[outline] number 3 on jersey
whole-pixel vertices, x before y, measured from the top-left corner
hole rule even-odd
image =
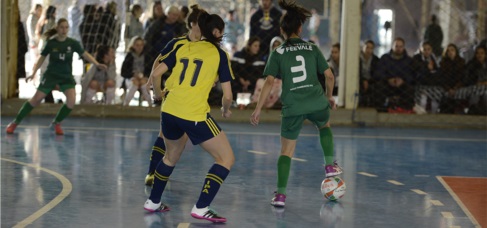
[[[203,61],[199,59],[197,59],[193,60],[193,63],[196,64],[196,67],[193,73],[193,75],[190,86],[195,86],[200,71],[203,63]],[[189,59],[187,58],[183,58],[179,60],[184,66],[180,76],[180,80],[179,83],[180,85],[183,81],[186,74],[186,71],[188,67],[189,61]]]
[[[300,65],[292,67],[291,68],[291,72],[295,73],[300,72],[302,72],[302,74],[301,76],[293,77],[293,83],[297,83],[306,80],[307,75],[305,65],[305,60],[303,56],[297,54],[296,59],[299,63],[300,61]]]

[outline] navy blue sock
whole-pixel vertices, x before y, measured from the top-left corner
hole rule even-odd
[[[204,208],[210,205],[217,193],[221,185],[226,178],[230,171],[224,167],[215,163],[210,169],[205,179],[202,191],[196,205],[197,208]]]
[[[155,171],[154,176],[154,182],[149,199],[154,203],[159,203],[161,199],[162,195],[163,192],[165,188],[170,176],[174,169],[175,168],[167,165],[161,160]]]
[[[166,148],[163,138],[157,137],[156,142],[155,140],[154,144],[152,148],[152,151],[150,159],[150,164],[148,172],[148,174],[153,174],[155,171],[157,166],[162,159],[164,157]]]

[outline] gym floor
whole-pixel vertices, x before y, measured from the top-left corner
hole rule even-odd
[[[347,186],[345,197],[336,202],[330,202],[321,195],[320,186],[324,177],[323,156],[315,128],[308,124],[303,127],[292,163],[285,209],[276,209],[269,204],[276,187],[276,165],[280,150],[279,124],[261,124],[257,128],[245,123],[219,123],[228,136],[236,157],[236,162],[211,206],[229,221],[223,225],[191,218],[190,211],[197,199],[205,176],[214,160],[198,146],[188,144],[170,179],[161,201],[171,206],[171,211],[163,213],[147,213],[142,209],[150,189],[144,185],[151,149],[159,129],[158,120],[74,118],[70,116],[63,124],[65,136],[56,136],[48,126],[52,117],[32,116],[26,118],[13,135],[5,135],[5,127],[12,117],[1,117],[1,227],[8,227],[144,227],[346,227],[487,227],[487,131],[477,130],[333,127],[336,159],[345,171],[341,176]]]

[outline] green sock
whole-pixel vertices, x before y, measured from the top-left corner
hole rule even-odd
[[[291,158],[287,156],[283,155],[281,155],[278,160],[278,177],[277,188],[278,186],[277,192],[281,194],[286,194],[286,189],[289,176],[291,162]]]
[[[54,120],[54,123],[59,123],[63,121],[61,120],[63,120],[69,115],[72,110],[72,109],[69,108],[65,105],[64,104],[57,114]]]
[[[324,128],[319,130],[320,140],[321,145],[324,153],[325,165],[333,165],[334,161],[333,141],[333,135],[331,129],[332,128],[326,127]]]
[[[14,123],[19,124],[34,108],[28,101],[26,102],[25,102],[19,111],[14,121]]]

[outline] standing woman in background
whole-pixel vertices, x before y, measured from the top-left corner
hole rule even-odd
[[[45,12],[38,21],[36,27],[36,35],[39,42],[37,47],[39,51],[43,49],[49,38],[44,35],[43,37],[43,34],[47,31],[56,27],[56,7],[55,7],[51,5],[45,10]],[[54,103],[54,99],[52,94],[52,90],[51,92],[49,92],[45,98],[45,102],[48,103]],[[41,67],[40,71],[40,75],[42,75],[46,70],[46,66],[48,65],[45,65]],[[46,59],[48,64],[49,59]]]
[[[272,88],[276,77],[280,77],[282,81],[282,93],[281,98],[282,104],[281,137],[281,154],[277,163],[278,175],[277,190],[270,204],[277,207],[285,207],[286,191],[291,165],[291,159],[294,154],[298,136],[302,127],[304,120],[308,119],[316,126],[319,132],[319,136],[324,155],[326,177],[335,176],[343,172],[334,161],[333,136],[330,127],[330,109],[335,108],[335,101],[333,97],[334,76],[323,55],[316,45],[302,40],[300,36],[304,22],[311,16],[309,11],[293,2],[287,2],[283,0],[279,0],[279,4],[286,12],[281,19],[280,28],[285,39],[284,43],[272,52],[266,65],[264,72],[267,77],[256,107],[250,118],[250,123],[256,126],[259,122],[261,110]],[[325,76],[326,84],[326,90],[322,89],[317,75],[323,72]]]
[[[29,40],[29,50],[31,54],[31,61],[33,61],[33,59],[37,59],[39,54],[39,50],[37,46],[39,41],[39,36],[36,35],[36,29],[38,21],[42,14],[42,5],[38,4],[35,4],[28,17],[27,16],[26,24],[26,28]]]
[[[76,52],[81,56],[102,69],[106,69],[106,66],[97,62],[91,55],[84,51],[79,42],[67,36],[69,25],[66,19],[62,18],[58,20],[56,28],[49,30],[44,34],[48,40],[39,58],[33,68],[32,75],[26,78],[26,81],[33,80],[37,71],[42,65],[47,56],[49,55],[49,63],[46,70],[42,76],[41,82],[35,94],[29,101],[25,102],[19,111],[14,121],[9,124],[6,129],[6,133],[13,134],[17,126],[22,120],[26,116],[37,106],[39,105],[49,92],[57,86],[59,86],[60,91],[64,92],[66,98],[66,102],[60,109],[52,123],[56,134],[60,136],[64,134],[60,124],[69,114],[74,107],[76,98],[75,87],[76,83],[72,74],[72,63],[73,53]],[[54,34],[58,34],[54,38],[50,39]]]
[[[169,211],[168,207],[161,202],[161,197],[170,176],[184,149],[188,137],[194,145],[199,145],[213,157],[215,161],[205,177],[203,186],[198,200],[190,212],[192,217],[219,223],[226,222],[226,218],[220,216],[213,210],[209,208],[210,205],[230,171],[235,159],[232,149],[226,135],[210,115],[210,108],[208,104],[208,96],[216,80],[220,81],[223,92],[221,112],[223,117],[228,118],[231,114],[230,107],[233,100],[230,82],[234,78],[229,62],[227,53],[220,48],[220,44],[224,30],[224,23],[222,18],[215,14],[210,15],[204,11],[198,18],[198,22],[202,35],[202,40],[176,47],[150,75],[154,77],[159,77],[168,70],[172,69],[171,75],[166,83],[166,87],[169,92],[161,109],[161,126],[167,150],[163,158],[159,163],[154,174],[155,178],[152,190],[148,200],[144,203],[144,209],[151,212]],[[156,86],[155,91],[156,96],[161,94],[160,88]]]

